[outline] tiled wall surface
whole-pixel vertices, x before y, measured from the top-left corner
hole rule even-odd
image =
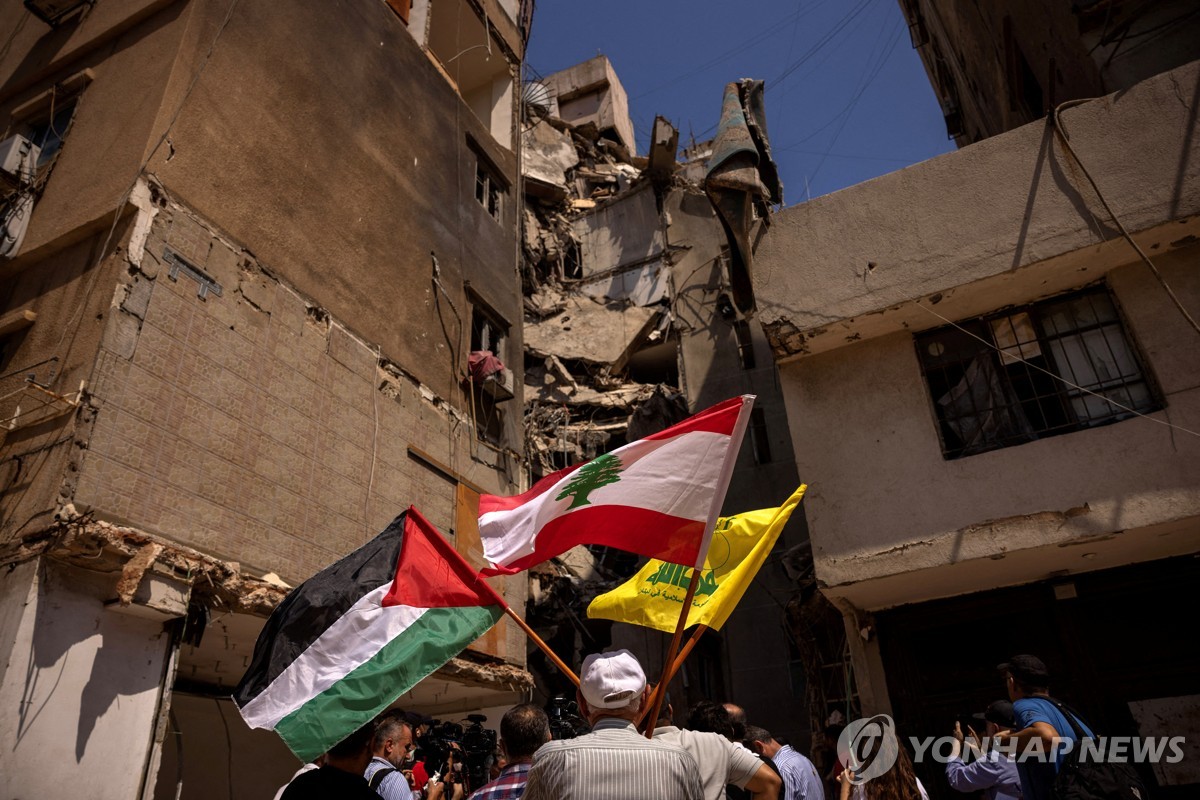
[[[260,571],[273,571],[294,585],[365,541],[412,503],[444,532],[453,536],[458,477],[489,492],[518,492],[516,468],[474,440],[470,424],[410,381],[379,368],[374,349],[258,267],[248,255],[220,239],[172,203],[156,215],[139,269],[131,267],[127,285],[117,288],[93,384],[98,410],[75,494],[76,505]],[[199,283],[185,272],[171,278],[168,248],[218,283],[222,293],[198,297]],[[413,456],[410,447],[429,455],[442,469]],[[524,582],[512,589],[523,600]]]

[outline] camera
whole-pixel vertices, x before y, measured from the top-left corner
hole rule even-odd
[[[577,703],[560,694],[552,697],[547,706],[546,711],[549,718],[550,731],[553,739],[571,739],[589,732],[590,728],[580,715]]]
[[[443,775],[445,782],[450,784],[463,783],[465,792],[469,793],[487,783],[497,747],[497,733],[493,730],[485,729],[482,724],[488,718],[479,714],[467,715],[466,725],[445,721],[434,721],[424,735],[417,739],[428,773]]]

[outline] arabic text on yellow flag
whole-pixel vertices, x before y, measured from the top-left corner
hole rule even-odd
[[[805,493],[807,486],[802,484],[781,507],[747,512],[719,519],[687,622],[687,628],[701,623],[718,630],[727,620],[774,546],[785,524]],[[617,588],[593,599],[586,616],[640,625],[668,632],[675,630],[692,572],[692,568],[652,559],[631,579]]]

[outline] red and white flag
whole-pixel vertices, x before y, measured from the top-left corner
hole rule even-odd
[[[520,495],[511,497],[480,496],[479,529],[486,559],[494,566],[482,570],[484,575],[510,574],[536,565],[581,544],[605,545],[669,562],[702,566],[755,398],[748,395],[727,400],[676,425],[586,462],[551,474]]]

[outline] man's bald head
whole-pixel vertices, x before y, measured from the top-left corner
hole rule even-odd
[[[727,702],[722,705],[728,714],[734,728],[734,734],[733,739],[736,741],[744,740],[747,721],[746,712],[741,706]]]

